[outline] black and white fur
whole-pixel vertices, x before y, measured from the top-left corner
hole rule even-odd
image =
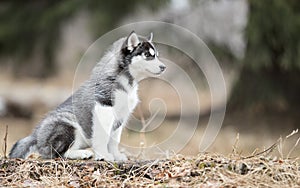
[[[122,38],[115,42],[111,48],[95,67],[89,79],[70,97],[53,111],[48,114],[35,129],[31,135],[18,141],[13,147],[9,154],[10,158],[25,158],[32,153],[36,153],[40,154],[42,158],[50,158],[63,157],[71,159],[85,159],[94,157],[96,161],[101,159],[110,160],[127,160],[127,157],[119,151],[118,146],[120,140],[122,129],[139,101],[137,93],[139,81],[150,76],[160,75],[166,68],[164,64],[159,61],[157,52],[152,42],[152,32],[149,39],[137,36],[134,31],[126,38]],[[86,149],[91,147],[92,150]]]

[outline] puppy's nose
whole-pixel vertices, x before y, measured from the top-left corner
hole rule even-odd
[[[162,73],[166,68],[164,65],[160,65],[159,67]]]

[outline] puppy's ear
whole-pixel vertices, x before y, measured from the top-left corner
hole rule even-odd
[[[152,42],[153,37],[153,33],[151,31],[149,38],[148,36],[148,41],[151,42]]]
[[[138,46],[138,45],[140,42],[138,37],[134,31],[132,31],[129,35],[126,40],[126,47],[127,45],[128,49],[132,49],[137,46]]]

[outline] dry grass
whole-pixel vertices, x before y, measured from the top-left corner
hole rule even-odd
[[[103,161],[74,161],[58,159],[54,160],[26,159],[28,160],[12,159],[0,159],[0,186],[19,187],[35,186],[42,187],[100,187],[104,186],[115,187],[151,187],[155,186],[160,187],[180,187],[184,186],[191,187],[238,187],[242,186],[247,187],[300,187],[300,168],[298,159],[279,159],[266,156],[262,154],[246,158],[236,155],[232,155],[228,157],[216,154],[211,154],[205,153],[195,157],[188,157],[177,155],[169,159],[145,161],[130,161],[123,163],[115,163]]]
[[[299,138],[289,152],[285,153],[283,149],[287,139],[298,134],[298,129],[284,138],[280,138],[277,143],[266,149],[261,152],[256,152],[249,156],[241,156],[238,151],[238,146],[239,138],[237,135],[231,156],[225,156],[220,154],[204,153],[191,157],[180,155],[175,155],[169,159],[143,160],[132,159],[126,162],[115,162],[84,160],[65,160],[60,158],[51,160],[42,160],[36,155],[31,155],[27,160],[19,159],[12,159],[0,158],[0,187],[105,187],[273,187],[300,187],[300,171],[299,158],[291,158],[291,153],[297,148],[300,138]],[[272,153],[277,148],[280,154],[279,157],[273,157]],[[4,140],[6,142],[6,134]]]

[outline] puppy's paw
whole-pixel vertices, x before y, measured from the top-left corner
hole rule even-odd
[[[95,160],[99,161],[100,160],[110,161],[114,161],[114,156],[112,154],[108,153],[102,153],[100,154],[96,153],[95,158]]]
[[[66,158],[71,159],[89,159],[93,157],[94,153],[92,151],[88,150],[68,150],[64,155]]]
[[[82,159],[91,159],[93,157],[94,153],[92,151],[88,150],[83,150],[80,157]]]
[[[126,155],[122,153],[119,153],[114,155],[114,159],[117,161],[127,161],[128,159]]]

